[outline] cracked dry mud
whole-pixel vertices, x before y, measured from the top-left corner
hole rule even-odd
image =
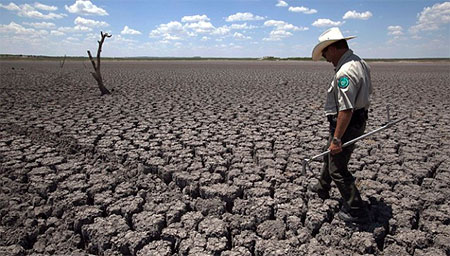
[[[220,255],[226,256],[249,255],[426,255],[450,255],[449,157],[450,153],[450,124],[449,63],[371,63],[374,91],[367,131],[377,128],[386,122],[385,105],[390,104],[393,120],[412,113],[412,117],[381,133],[359,143],[350,164],[365,200],[369,202],[374,221],[361,226],[347,225],[335,216],[341,205],[340,196],[334,185],[331,198],[323,202],[311,189],[316,181],[313,172],[301,175],[301,160],[320,152],[326,142],[327,126],[322,110],[326,88],[333,74],[329,63],[295,62],[199,61],[104,62],[103,74],[107,87],[114,90],[112,95],[100,97],[86,62],[67,62],[62,71],[57,62],[1,61],[0,66],[0,172],[0,255]],[[312,162],[312,171],[317,174],[322,163]]]

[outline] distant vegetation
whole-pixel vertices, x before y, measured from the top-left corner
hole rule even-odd
[[[232,58],[210,57],[201,57],[197,56],[191,57],[149,57],[144,56],[140,57],[102,57],[103,60],[134,60],[138,61],[143,60],[259,60],[259,58]],[[32,55],[18,55],[4,54],[0,54],[0,59],[4,59],[19,60],[21,59],[26,60],[62,60],[65,56],[54,56]],[[88,57],[80,56],[67,56],[66,59],[69,60],[78,60],[85,61],[90,59]]]
[[[188,57],[149,57],[143,56],[141,57],[102,57],[102,59],[107,60],[133,60],[137,61],[144,60],[251,60],[274,61],[309,61],[313,60],[309,57],[290,57],[284,58],[272,56],[265,56],[261,58],[239,58],[217,57],[202,57],[198,56]],[[32,55],[20,55],[4,54],[0,54],[0,59],[5,60],[5,59],[10,60],[51,60],[60,61],[64,59],[64,56],[54,56]],[[388,59],[384,58],[367,58],[364,60],[371,61],[396,62],[405,61],[430,62],[450,62],[450,58],[390,58]],[[67,56],[66,59],[69,60],[78,60],[85,61],[90,59],[88,57],[78,56]]]

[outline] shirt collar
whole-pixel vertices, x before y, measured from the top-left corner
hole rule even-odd
[[[336,65],[335,72],[336,72],[340,69],[342,65],[346,63],[348,58],[353,55],[353,51],[349,49],[350,50],[348,50],[343,54],[338,62],[337,67]]]

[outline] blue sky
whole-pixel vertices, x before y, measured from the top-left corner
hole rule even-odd
[[[62,56],[85,56],[88,49],[95,53],[101,30],[114,35],[107,39],[103,47],[102,56],[114,57],[139,56],[157,56],[186,57],[196,56],[211,57],[258,57],[267,56],[290,57],[310,57],[319,35],[328,28],[335,26],[339,27],[345,36],[358,36],[349,42],[351,48],[362,57],[371,58],[397,58],[450,57],[450,2],[426,0],[348,0],[344,1],[334,0],[166,0],[66,0],[5,1],[0,0],[0,54],[24,54]]]

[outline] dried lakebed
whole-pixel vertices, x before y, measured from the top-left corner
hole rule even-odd
[[[450,167],[450,122],[449,63],[371,63],[374,91],[367,131],[375,129],[386,123],[386,105],[390,105],[392,119],[412,114],[411,118],[359,143],[350,164],[364,199],[369,202],[374,222],[359,226],[345,224],[335,216],[341,206],[340,195],[333,185],[331,199],[323,201],[312,191],[321,162],[312,162],[312,172],[301,175],[301,160],[320,152],[326,142],[327,126],[322,109],[327,86],[333,74],[333,67],[328,63],[294,62],[201,61],[104,62],[102,70],[106,86],[114,92],[102,98],[91,75],[89,62],[67,61],[62,70],[57,62],[35,61],[0,61],[0,255],[7,255],[257,255],[450,255],[450,249]]]

